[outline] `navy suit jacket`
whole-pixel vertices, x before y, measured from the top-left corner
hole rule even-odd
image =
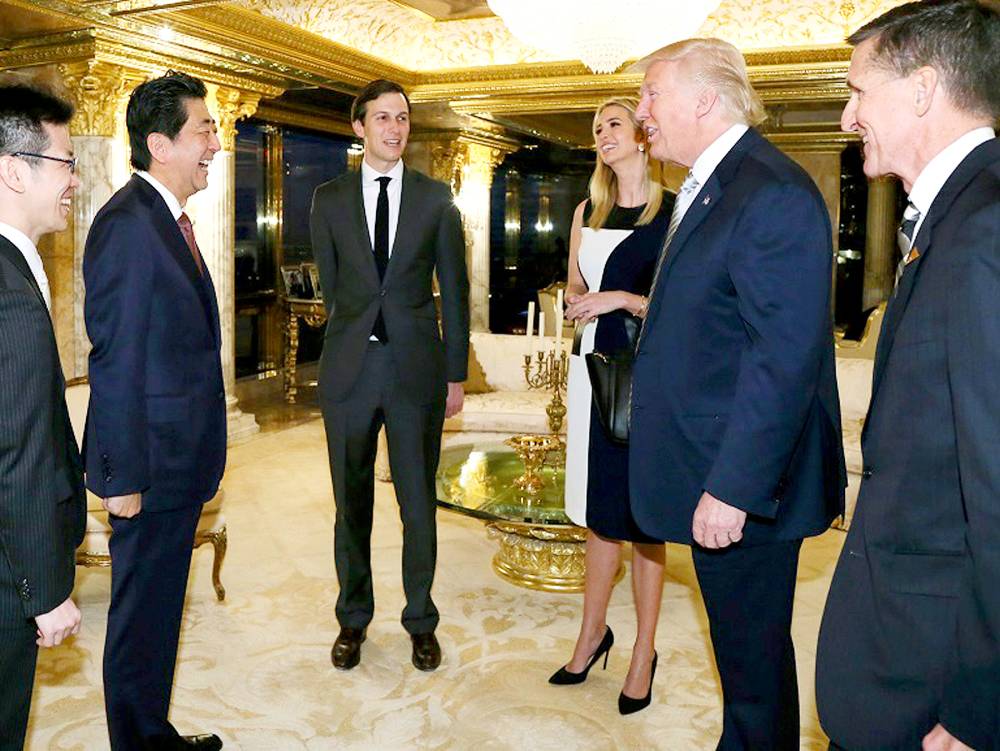
[[[86,328],[93,347],[89,359],[90,402],[84,440],[84,453],[87,487],[101,498],[142,492],[144,510],[165,510],[206,502],[215,495],[224,470],[226,451],[226,406],[220,358],[220,327],[216,296],[207,268],[201,276],[177,224],[159,193],[141,177],[135,176],[98,212],[88,235],[83,262]]]
[[[835,573],[822,622],[817,663],[817,696],[822,724],[833,740],[850,749],[919,749],[922,737],[940,722],[963,743],[980,751],[1000,750],[1000,339],[1000,139],[992,139],[972,151],[947,180],[930,207],[913,244],[921,255],[909,264],[887,309],[876,356],[872,398],[861,442],[865,467],[854,519]]]
[[[636,521],[651,537],[691,544],[693,515],[703,490],[748,513],[743,545],[797,539],[822,532],[842,510],[846,476],[841,439],[830,308],[832,257],[831,230],[826,207],[814,183],[801,168],[752,129],[739,140],[700,189],[673,238],[650,304],[634,366],[629,453],[631,506]]]

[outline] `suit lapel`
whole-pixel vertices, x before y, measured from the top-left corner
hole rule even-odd
[[[989,163],[1000,159],[1000,139],[992,139],[976,148],[963,160],[944,184],[933,202],[913,244],[919,251],[918,257],[907,265],[887,309],[876,351],[871,404],[873,408],[895,337],[918,279],[920,269],[929,253],[933,251],[933,233],[936,226],[947,215],[956,199],[971,181]]]
[[[375,260],[371,236],[369,232],[363,197],[361,170],[359,169],[355,179],[351,181],[350,194],[351,214],[354,225],[352,234],[356,237],[358,251],[364,256],[361,266],[367,270],[368,275],[375,286],[379,286],[378,270]]]
[[[44,297],[32,272],[20,250],[5,237],[0,236],[0,254],[7,258],[26,279],[42,304],[46,307]]]
[[[134,186],[147,200],[154,229],[173,260],[180,266],[185,275],[194,287],[202,303],[205,314],[214,333],[218,318],[217,307],[211,280],[206,266],[204,277],[199,272],[197,265],[177,222],[173,217],[167,204],[153,186],[139,176],[134,175],[131,179]]]
[[[419,192],[416,185],[417,179],[412,171],[404,166],[401,190],[400,207],[395,236],[392,240],[391,251],[386,272],[386,279],[392,274],[393,269],[402,262],[397,259],[405,257],[412,245],[413,233],[401,231],[403,227],[412,228],[419,226]]]
[[[688,240],[720,203],[726,186],[732,179],[745,156],[762,138],[752,127],[743,135],[720,162],[701,188],[686,212],[671,241],[661,274],[661,278],[666,278],[678,255],[684,250]]]

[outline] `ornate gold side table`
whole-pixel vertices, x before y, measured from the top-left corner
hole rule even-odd
[[[283,295],[282,300],[286,313],[285,328],[284,368],[284,391],[286,402],[291,404],[296,402],[297,390],[296,374],[299,339],[299,317],[307,324],[314,328],[321,326],[326,322],[327,318],[325,307],[322,300],[314,300],[284,297]]]
[[[525,473],[525,465],[512,447],[499,442],[491,443],[468,443],[446,447],[442,451],[437,480],[437,498],[440,507],[485,521],[489,538],[497,541],[499,548],[492,562],[495,572],[502,578],[518,586],[544,591],[570,593],[583,591],[585,572],[585,545],[587,530],[573,524],[564,512],[564,461],[560,459],[558,449],[554,449],[552,459],[532,469],[532,475],[541,479],[543,484],[530,494],[519,488],[517,482]],[[622,566],[616,577],[616,583],[625,574]]]

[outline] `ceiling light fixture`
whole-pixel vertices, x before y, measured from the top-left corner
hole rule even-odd
[[[513,36],[525,44],[558,56],[562,59],[578,59],[595,73],[610,73],[615,71],[627,60],[639,58],[660,47],[694,35],[722,0],[632,0],[615,4],[588,0],[487,0],[489,7],[503,21]]]

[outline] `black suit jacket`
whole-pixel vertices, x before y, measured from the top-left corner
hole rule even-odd
[[[0,562],[0,626],[22,626],[26,620],[51,611],[70,596],[74,582],[75,550],[82,541],[86,522],[86,506],[81,464],[64,397],[65,385],[50,316],[36,283],[20,251],[0,235],[0,549],[4,558]]]
[[[633,370],[629,480],[632,510],[639,527],[655,538],[691,544],[693,515],[703,490],[748,513],[743,545],[798,539],[822,532],[843,509],[845,478],[830,310],[832,248],[828,211],[814,183],[800,167],[751,129],[734,145],[701,188],[676,231],[651,300]]]
[[[908,265],[886,313],[876,356],[872,399],[862,440],[865,468],[854,519],[833,579],[821,628],[817,670],[817,693],[822,724],[832,739],[848,749],[919,749],[922,737],[938,722],[977,751],[1000,750],[1000,347],[1000,139],[979,146],[956,169],[933,202],[914,242],[921,256]]]
[[[399,376],[405,380],[408,393],[423,404],[443,399],[447,382],[463,382],[467,376],[469,336],[468,282],[461,219],[447,185],[404,167],[400,209],[396,234],[384,279],[380,283],[365,215],[360,172],[350,172],[322,185],[315,191],[310,221],[314,255],[319,268],[328,319],[320,368],[321,397],[334,401],[344,400],[357,379],[377,314],[381,309]],[[432,279],[436,272],[441,295],[441,322],[440,329],[434,301]]]
[[[88,234],[83,263],[86,326],[93,348],[89,357],[90,401],[84,438],[87,487],[100,497],[142,493],[144,510],[165,510],[206,502],[215,496],[225,467],[227,431],[225,398],[220,357],[221,338],[217,302],[209,271],[200,274],[176,221],[159,193],[143,178],[135,176],[99,211]]]

